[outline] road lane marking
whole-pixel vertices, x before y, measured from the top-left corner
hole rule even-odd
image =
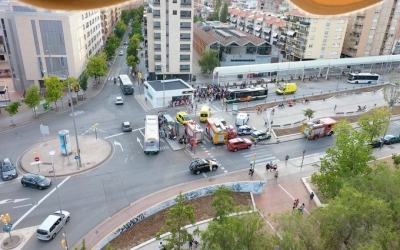
[[[33,204],[27,204],[25,205],[24,205],[13,207],[13,209],[18,208],[25,207],[26,206],[30,206]]]
[[[207,178],[207,175],[204,173],[202,173],[205,178]]]
[[[36,204],[23,215],[16,221],[13,225],[14,228],[33,211],[37,207],[53,193],[56,191],[56,188],[53,188],[53,189],[40,200],[39,200],[37,204]],[[68,177],[64,179],[61,183],[57,185],[57,188],[59,188],[72,176],[68,176]]]
[[[125,133],[120,133],[116,134],[105,137],[103,138],[106,139],[110,138],[124,134],[127,134]],[[132,130],[132,132],[136,131],[140,131],[140,130],[145,128],[143,127],[141,128],[140,128]]]

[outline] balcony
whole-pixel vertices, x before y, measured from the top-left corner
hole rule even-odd
[[[154,2],[153,0],[153,5],[156,6],[160,6],[160,0],[155,0]]]
[[[354,22],[355,25],[364,25],[364,18],[357,18]]]
[[[307,26],[311,25],[310,24],[310,22],[302,21],[300,21],[299,24]]]
[[[181,4],[180,2],[181,7],[186,7],[190,8],[192,6],[192,2],[189,0],[181,0]]]
[[[154,25],[153,28],[156,29],[160,29],[162,27],[159,25]]]

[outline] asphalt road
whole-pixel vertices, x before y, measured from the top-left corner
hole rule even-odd
[[[204,177],[190,174],[188,170],[189,157],[182,151],[172,151],[165,141],[161,142],[161,153],[156,156],[146,156],[136,138],[142,139],[145,112],[133,96],[124,96],[124,105],[116,106],[113,99],[122,93],[118,85],[113,84],[113,80],[108,80],[105,87],[98,96],[75,109],[81,114],[75,117],[79,135],[85,131],[88,136],[94,136],[92,126],[98,122],[98,136],[109,140],[117,145],[111,159],[99,167],[91,171],[80,175],[57,179],[58,183],[62,183],[59,189],[62,209],[71,212],[71,219],[66,228],[67,238],[70,246],[76,242],[90,230],[103,221],[139,198],[170,186]],[[39,225],[49,214],[59,209],[57,196],[54,187],[43,191],[22,187],[19,179],[7,182],[0,182],[0,206],[2,213],[9,213],[13,221],[16,225],[14,229],[20,229]],[[258,161],[269,160],[282,160],[289,151],[291,158],[300,157],[304,148],[305,139],[268,146],[258,145],[248,152],[244,150],[234,153],[228,151],[223,147],[216,148],[210,143],[204,143],[211,153],[222,164],[223,168],[206,176],[222,174],[226,171],[234,171],[240,169],[248,168],[251,155],[256,151]],[[56,137],[59,130],[68,129],[74,134],[72,120],[68,111],[45,120],[4,132],[0,134],[2,157],[9,157],[16,163],[20,155],[32,145],[42,140],[42,136],[39,131],[39,124],[50,126],[51,137]],[[51,242],[41,242],[33,235],[23,249],[35,249],[52,250],[60,248],[61,235]],[[309,141],[307,148],[307,154],[323,152],[326,147],[333,145],[333,137],[328,137],[315,141]],[[336,83],[317,84],[308,82],[299,85],[298,94],[331,89]],[[125,56],[117,56],[114,66],[111,71],[110,76],[128,73],[128,69],[125,63]],[[127,120],[131,121],[134,129],[132,133],[121,134],[121,123]],[[388,133],[399,134],[400,128],[397,124],[392,124],[392,130]],[[270,91],[272,97],[274,91]],[[40,156],[44,158],[50,156]]]

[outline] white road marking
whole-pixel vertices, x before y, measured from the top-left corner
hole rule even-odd
[[[125,164],[127,162],[128,158],[126,158],[124,162]]]
[[[296,199],[286,190],[279,184],[278,185],[287,195],[291,197],[292,200]],[[304,207],[304,211],[308,214],[311,214],[305,209]]]
[[[139,129],[138,131],[142,134],[143,137],[145,137],[144,133]]]
[[[31,198],[24,198],[22,199],[7,199],[0,201],[0,205],[10,203],[15,203],[23,201],[30,199]]]
[[[28,204],[24,205],[13,207],[13,209],[24,207],[33,205],[31,204]]]
[[[120,146],[122,152],[123,152],[123,148],[120,142],[114,141],[114,145],[116,145]]]
[[[141,141],[137,136],[137,141],[140,145],[143,149],[143,144],[142,146]]]
[[[207,175],[204,173],[201,174],[206,178],[207,178]]]
[[[120,134],[111,135],[103,138],[106,139],[110,138],[124,134],[126,133],[118,133]],[[141,128],[140,128],[132,130],[132,132],[137,131],[141,130],[139,129],[144,129],[144,127],[143,127]]]
[[[39,200],[37,204],[36,204],[23,215],[16,221],[13,225],[14,228],[26,217],[37,207],[53,193],[56,191],[56,188],[53,188],[53,189],[40,200]],[[65,178],[61,183],[57,185],[57,188],[59,188],[72,176],[69,176]]]

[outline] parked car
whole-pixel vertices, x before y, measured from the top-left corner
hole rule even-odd
[[[124,54],[124,53],[121,49],[118,54],[119,56],[123,56]]]
[[[41,175],[32,173],[28,173],[21,178],[21,184],[25,187],[32,187],[40,189],[40,190],[49,188],[51,185],[51,180]]]
[[[123,45],[128,45],[128,42],[126,41],[124,41]]]
[[[123,105],[124,101],[123,103],[123,98],[121,96],[117,96],[115,99],[115,104],[118,105]]]
[[[177,121],[184,125],[188,122],[193,122],[192,118],[186,113],[186,112],[180,111],[176,113],[176,117]]]
[[[227,144],[227,146],[228,150],[237,152],[237,150],[246,148],[248,149],[252,146],[252,142],[248,139],[236,138],[234,139],[230,139]]]
[[[16,169],[13,164],[9,158],[5,158],[0,164],[1,170],[1,177],[4,181],[6,180],[10,180],[14,179],[18,177],[18,173],[17,173]]]
[[[124,122],[122,124],[122,131],[125,132],[130,132],[132,131],[132,127],[130,122],[128,121]]]
[[[390,135],[386,135],[383,139],[384,144],[388,145],[396,143],[399,143],[400,141],[400,137],[398,136]]]
[[[257,141],[269,139],[271,138],[271,134],[269,132],[259,131],[261,130],[257,130],[255,131],[250,135],[250,139],[253,141]]]
[[[243,125],[243,126],[238,127],[237,131],[238,135],[249,135],[253,133],[253,131],[256,131],[257,129],[253,127],[251,127],[247,125]]]
[[[210,162],[211,164],[212,171],[218,170],[219,165],[215,161],[204,159],[197,159],[193,161],[192,161],[189,167],[189,169],[192,173],[199,174],[202,172],[210,171]]]
[[[368,143],[368,145],[369,145],[373,148],[377,148],[381,147],[382,141],[380,140],[374,140]]]

